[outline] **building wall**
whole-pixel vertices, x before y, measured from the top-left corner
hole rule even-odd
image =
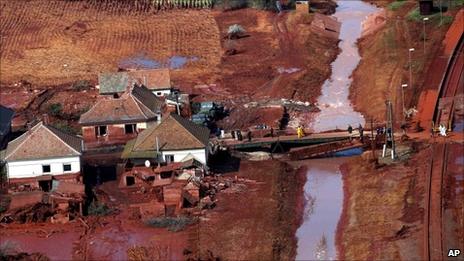
[[[166,151],[162,151],[162,156],[164,161],[166,155],[174,155],[174,162],[179,162],[190,153],[191,154],[195,156],[198,160],[204,164],[207,164],[207,150],[205,149],[195,149],[191,150],[186,150]]]
[[[159,97],[161,97],[169,95],[171,93],[171,89],[165,89],[161,90],[152,90],[152,93]]]
[[[137,137],[138,133],[139,133],[151,125],[151,122],[148,123],[144,122],[136,123],[136,132],[128,134],[125,133],[125,124],[119,124],[107,125],[107,134],[104,136],[96,136],[95,131],[95,126],[83,126],[82,131],[85,148],[86,149],[96,148],[115,145],[123,145],[128,141]]]
[[[48,159],[35,160],[19,161],[11,161],[7,162],[7,170],[8,178],[22,178],[37,177],[43,175],[58,175],[76,173],[80,172],[81,168],[79,155],[74,157],[67,157]],[[42,165],[50,165],[51,173],[42,173]],[[63,164],[71,164],[71,171],[63,172]]]

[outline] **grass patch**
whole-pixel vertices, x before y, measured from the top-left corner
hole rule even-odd
[[[434,14],[430,15],[421,15],[420,12],[419,8],[416,8],[407,14],[407,19],[410,21],[418,22],[422,22],[424,18],[428,17],[430,21],[438,24],[438,26],[448,25],[448,24],[452,23],[453,19],[453,17],[448,15],[443,15],[441,18],[440,12],[435,12]]]
[[[170,231],[175,232],[180,231],[184,229],[188,226],[197,222],[198,218],[194,217],[189,217],[182,216],[178,217],[159,217],[150,219],[146,221],[146,225],[161,228],[166,228]]]
[[[383,38],[384,44],[387,49],[396,49],[397,45],[396,44],[395,35],[395,31],[391,29],[390,29],[384,33]]]
[[[89,206],[88,211],[88,215],[99,216],[106,216],[112,214],[114,211],[114,209],[109,208],[107,205],[96,202],[94,202]]]
[[[452,16],[444,15],[442,19],[442,21],[440,21],[439,26],[448,25],[452,23],[454,19]]]
[[[407,1],[395,1],[391,3],[386,7],[390,10],[395,11],[401,8],[406,2]]]
[[[65,132],[73,134],[79,134],[80,130],[81,129],[77,129],[69,125],[67,121],[59,121],[54,123],[53,122],[52,126]]]
[[[61,103],[52,103],[54,104],[50,104],[48,108],[49,113],[54,116],[60,116],[62,114],[63,108]]]

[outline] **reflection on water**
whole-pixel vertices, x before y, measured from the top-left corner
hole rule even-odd
[[[327,260],[336,258],[335,237],[337,224],[342,211],[343,201],[343,185],[341,173],[339,167],[347,158],[331,158],[327,159],[320,159],[305,161],[303,164],[308,166],[307,177],[307,181],[304,188],[306,201],[304,219],[302,224],[297,231],[296,235],[298,239],[297,254],[296,260]]]
[[[193,57],[185,56],[173,56],[168,59],[164,62],[158,61],[153,59],[149,57],[145,54],[139,54],[123,59],[119,63],[119,67],[122,68],[148,69],[157,69],[166,67],[172,69],[180,69],[184,67],[188,62],[193,62],[198,61],[198,57],[192,56]]]
[[[377,11],[377,8],[361,1],[337,1],[338,6],[334,15],[341,24],[340,34],[339,38],[342,40],[339,45],[341,52],[332,64],[332,76],[322,85],[322,93],[318,100],[320,111],[311,125],[312,129],[317,132],[335,129],[346,129],[349,124],[353,126],[358,126],[358,124],[365,124],[364,117],[359,113],[354,111],[348,99],[349,92],[349,88],[352,82],[351,75],[353,71],[358,65],[360,58],[356,44],[357,39],[361,36],[362,28],[362,23],[367,16]]]

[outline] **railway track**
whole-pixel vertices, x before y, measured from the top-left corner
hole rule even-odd
[[[425,216],[424,260],[444,260],[445,254],[443,233],[444,229],[443,218],[443,182],[447,164],[448,154],[448,145],[445,143],[433,143],[431,147],[431,155],[430,166],[427,177]]]
[[[460,39],[455,48],[447,66],[444,76],[439,88],[439,94],[438,99],[436,103],[434,117],[435,126],[440,126],[438,125],[443,124],[451,129],[451,123],[453,119],[455,106],[454,103],[455,97],[458,92],[459,88],[464,84],[464,75],[463,71],[464,67],[463,51],[464,41],[464,35],[461,35]]]

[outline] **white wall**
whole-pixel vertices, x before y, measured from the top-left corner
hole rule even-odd
[[[48,159],[35,160],[21,161],[8,161],[7,164],[8,178],[26,178],[35,177],[43,175],[60,175],[62,174],[80,172],[80,157],[76,156],[77,157],[68,157]],[[50,165],[51,173],[42,173],[42,165]],[[67,172],[63,172],[63,164],[71,164],[71,171]]]
[[[191,154],[195,156],[198,160],[204,164],[207,164],[207,153],[206,149],[196,149],[192,150],[186,150],[166,151],[162,151],[162,156],[164,161],[166,155],[174,155],[174,162],[179,162],[190,153]]]
[[[152,90],[152,93],[159,97],[161,97],[169,95],[171,93],[171,89],[165,89],[161,90]],[[160,93],[162,94],[159,94]]]

